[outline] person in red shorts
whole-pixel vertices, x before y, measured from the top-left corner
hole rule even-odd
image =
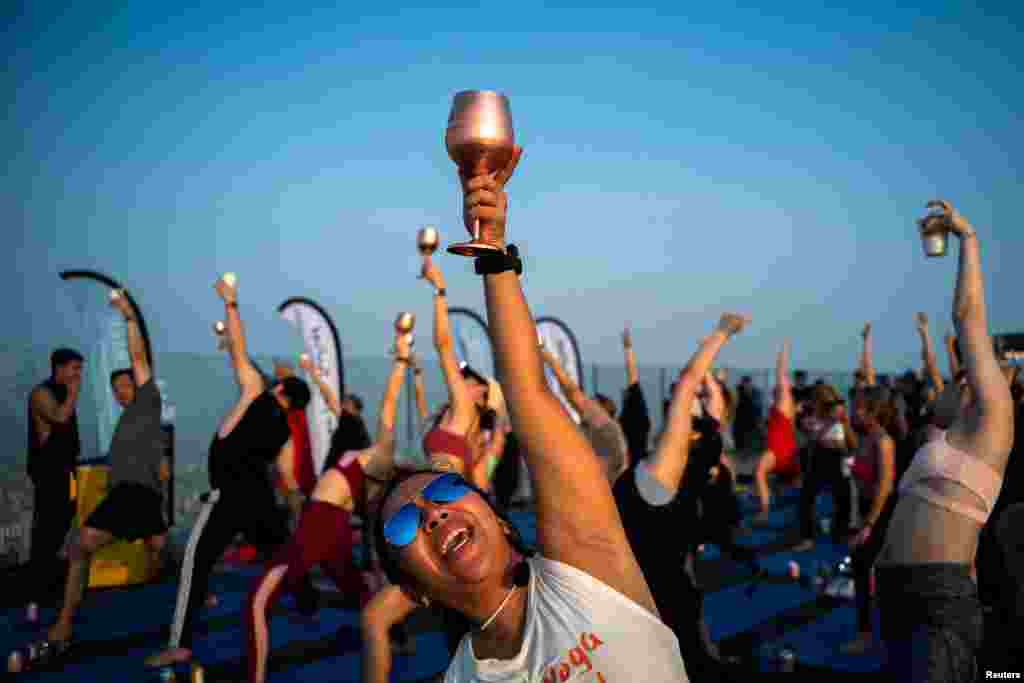
[[[372,499],[383,490],[383,485],[392,474],[395,448],[394,427],[398,396],[410,359],[410,338],[406,335],[398,335],[395,342],[396,353],[378,416],[376,440],[369,448],[347,452],[321,475],[301,513],[297,529],[292,538],[269,564],[268,570],[253,583],[248,599],[245,614],[249,649],[248,664],[248,681],[261,683],[266,679],[269,644],[268,612],[282,591],[298,584],[316,564],[320,564],[341,591],[364,605],[370,596],[361,574],[352,561],[353,534],[350,522],[353,511],[365,514]],[[322,393],[330,409],[338,415],[341,410],[338,398],[308,358],[303,358],[302,365]]]
[[[799,477],[800,471],[794,424],[796,406],[787,370],[790,351],[790,343],[787,339],[777,355],[776,366],[776,380],[773,401],[769,414],[766,427],[766,448],[758,463],[755,474],[756,491],[760,501],[760,512],[754,517],[753,525],[765,525],[770,507],[770,493],[767,479],[769,473],[773,472],[784,480],[792,481]]]

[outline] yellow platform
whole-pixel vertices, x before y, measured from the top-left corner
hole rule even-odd
[[[142,540],[132,542],[117,541],[101,549],[93,556],[90,566],[89,587],[113,587],[147,582],[152,572],[146,547]],[[77,514],[75,522],[77,527],[91,514],[106,495],[109,484],[110,468],[106,465],[82,465],[77,468],[77,475],[74,487],[77,503]]]

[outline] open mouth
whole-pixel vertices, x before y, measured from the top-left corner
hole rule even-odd
[[[467,545],[472,537],[471,531],[465,527],[452,530],[447,536],[444,541],[441,548],[441,553],[442,557],[447,557],[455,554]]]

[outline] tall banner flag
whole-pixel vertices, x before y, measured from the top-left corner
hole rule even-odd
[[[278,307],[278,311],[283,318],[297,328],[302,335],[305,351],[319,370],[323,378],[341,401],[344,397],[344,371],[340,339],[334,322],[322,307],[310,299],[303,297],[294,297],[287,300]],[[314,473],[320,473],[328,455],[332,435],[338,425],[338,419],[329,409],[323,395],[313,390],[307,413],[314,469]]]
[[[79,419],[82,430],[82,458],[86,460],[106,457],[121,410],[113,394],[109,378],[114,370],[131,367],[127,341],[127,328],[123,316],[110,305],[111,290],[124,289],[116,280],[102,273],[88,270],[61,271],[60,278],[68,284],[68,291],[80,318],[82,349],[86,358],[81,397],[79,405]],[[126,297],[138,322],[151,368],[153,368],[153,358],[146,324],[140,308],[130,292],[125,291]]]
[[[96,461],[108,457],[113,434],[122,411],[113,394],[109,379],[114,370],[131,368],[127,324],[121,314],[110,305],[112,290],[121,290],[131,308],[139,328],[146,356],[162,399],[161,423],[166,434],[171,475],[165,486],[165,521],[169,526],[174,524],[174,406],[168,400],[165,382],[157,377],[147,325],[141,309],[131,293],[110,276],[92,270],[70,270],[59,272],[79,316],[81,349],[85,358],[81,393],[78,408],[82,453],[75,479],[76,508],[79,525],[104,497],[109,489],[110,474],[108,463]],[[143,546],[125,541],[119,541],[104,547],[94,555],[87,582],[94,587],[110,587],[143,582],[148,579],[150,571],[148,556]]]
[[[552,317],[542,317],[537,319],[536,324],[537,330],[546,348],[553,353],[565,371],[581,389],[585,391],[584,384],[583,367],[578,344],[574,335],[567,325],[559,319]],[[545,368],[546,379],[551,390],[559,399],[569,414],[578,425],[581,418],[572,407],[562,390],[554,374],[549,368]]]
[[[459,360],[465,362],[477,372],[493,379],[497,379],[491,341],[487,323],[476,313],[469,309],[455,307],[449,309],[449,322],[452,334],[456,354]]]

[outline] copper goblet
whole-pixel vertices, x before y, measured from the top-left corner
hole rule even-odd
[[[394,324],[396,332],[400,334],[408,334],[413,331],[415,323],[415,315],[410,312],[402,312],[397,316]]]
[[[438,246],[440,237],[437,228],[428,225],[418,231],[417,236],[417,247],[420,253],[425,256],[432,255]]]
[[[508,99],[502,94],[492,91],[461,91],[454,96],[445,137],[445,143],[450,157],[458,166],[462,175],[469,177],[492,173],[503,169],[510,161],[514,152],[514,134]],[[473,221],[471,241],[449,245],[448,249],[450,253],[473,257],[488,253],[499,252],[500,248],[481,239],[479,219]]]

